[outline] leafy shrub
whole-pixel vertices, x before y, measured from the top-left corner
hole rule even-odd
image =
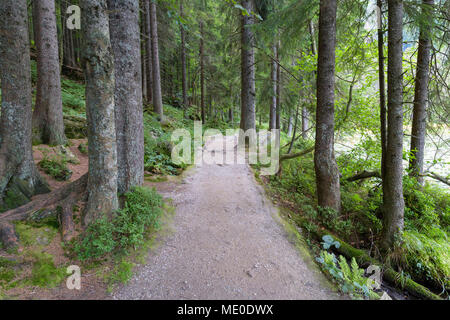
[[[136,248],[140,246],[144,243],[146,233],[158,227],[158,220],[162,212],[162,197],[153,189],[142,187],[135,187],[132,191],[125,194],[125,203],[124,208],[119,210],[110,221],[105,216],[90,224],[85,232],[74,246],[74,250],[80,260],[97,259],[116,250],[126,250],[131,247]]]
[[[78,147],[78,150],[83,154],[87,155],[88,153],[88,143],[80,143]]]
[[[59,181],[65,181],[69,180],[72,175],[72,171],[67,167],[67,163],[69,162],[67,158],[62,156],[55,156],[49,157],[46,153],[43,159],[39,163],[40,168],[46,173],[54,178]]]
[[[144,164],[145,170],[158,174],[168,174],[175,175],[180,173],[178,169],[183,167],[173,163],[171,159],[172,144],[171,140],[171,136],[169,132],[165,132],[161,127],[160,123],[153,118],[146,115],[145,119],[144,134]]]
[[[450,288],[450,243],[448,238],[431,238],[426,235],[412,230],[404,232],[398,262],[399,267],[410,274],[416,279],[422,282],[428,283],[432,283],[436,286]]]
[[[352,297],[358,299],[364,298],[371,299],[379,299],[379,296],[371,288],[372,279],[364,277],[364,270],[359,268],[355,258],[352,258],[350,267],[345,259],[341,254],[338,261],[335,255],[324,250],[322,250],[320,256],[316,258],[322,267],[323,270],[338,284],[341,291],[348,294]]]

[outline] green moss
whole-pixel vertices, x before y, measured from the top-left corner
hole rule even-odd
[[[29,280],[31,284],[36,286],[43,287],[53,288],[60,284],[66,276],[65,272],[65,268],[55,266],[53,256],[47,253],[43,252],[33,252],[32,255],[35,261],[34,262],[31,276]]]
[[[45,246],[49,244],[56,235],[58,231],[57,223],[55,217],[50,218],[46,219],[39,223],[25,222],[20,221],[15,223],[15,228],[17,233],[19,237],[20,242],[25,246],[33,246],[31,245]]]
[[[25,180],[23,180],[13,177],[8,185],[5,195],[3,199],[3,205],[0,211],[4,211],[18,207],[29,202],[31,197],[34,193],[34,191]]]

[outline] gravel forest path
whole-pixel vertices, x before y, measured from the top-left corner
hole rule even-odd
[[[176,212],[168,223],[169,231],[159,237],[159,245],[149,254],[146,263],[138,266],[135,274],[128,284],[120,287],[112,294],[112,299],[292,299],[343,299],[317,268],[309,255],[301,252],[286,231],[276,208],[266,196],[262,187],[258,185],[248,165],[203,165],[190,168],[181,181],[175,182],[161,182],[154,184],[164,197],[171,199]],[[212,146],[209,141],[208,149],[223,153],[222,146]]]

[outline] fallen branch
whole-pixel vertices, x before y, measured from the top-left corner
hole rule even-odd
[[[381,174],[377,171],[368,171],[364,170],[364,171],[357,174],[353,176],[346,179],[347,181],[351,182],[364,179],[376,177],[377,178],[381,178]]]
[[[314,146],[309,148],[308,148],[300,152],[295,153],[291,153],[283,155],[280,156],[280,163],[285,160],[287,160],[303,156],[313,151],[314,150]]]
[[[432,178],[441,182],[445,184],[450,186],[450,180],[445,177],[444,177],[432,172],[428,172],[423,174],[423,176],[426,176]]]

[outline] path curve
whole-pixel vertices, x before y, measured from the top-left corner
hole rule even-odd
[[[137,266],[134,276],[127,285],[122,286],[111,295],[115,299],[308,299],[343,299],[311,263],[311,257],[302,256],[288,237],[282,225],[276,221],[278,217],[276,209],[266,197],[263,188],[257,184],[248,165],[202,165],[192,169],[182,183],[175,184],[166,190],[160,190],[164,197],[172,198],[176,211],[171,224],[172,232],[163,236],[161,245],[149,255],[146,264]]]

